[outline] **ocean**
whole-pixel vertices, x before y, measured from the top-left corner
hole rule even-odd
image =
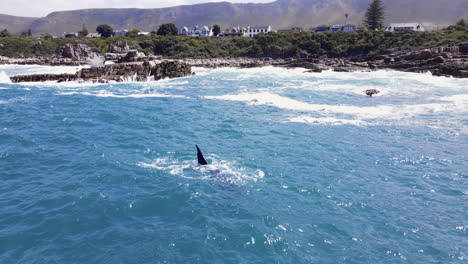
[[[9,83],[8,76],[35,73],[74,73],[78,67],[60,67],[1,65],[0,71],[0,263],[126,263],[452,263],[468,263],[468,84],[467,80],[393,71],[338,73],[330,71],[310,73],[303,69],[287,69],[270,67],[246,69],[223,68],[215,69],[194,68],[196,75],[191,77],[142,83],[95,84],[89,83]],[[210,165],[197,166],[195,143],[199,145]],[[371,98],[364,95],[365,89],[376,89],[382,92]]]

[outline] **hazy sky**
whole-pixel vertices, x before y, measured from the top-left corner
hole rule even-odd
[[[77,0],[2,0],[0,6],[0,14],[4,14],[20,16],[40,17],[45,16],[49,13],[55,11],[94,8],[151,8],[166,7],[187,4],[191,4],[209,2],[218,2],[221,0]],[[271,2],[274,0],[230,0],[230,2]]]

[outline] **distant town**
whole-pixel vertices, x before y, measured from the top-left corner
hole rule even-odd
[[[347,32],[354,32],[358,30],[366,30],[366,27],[349,24],[342,25],[338,24],[333,25],[323,25],[313,28],[307,29],[307,30],[301,27],[294,27],[286,29],[282,29],[274,30],[271,25],[265,26],[249,26],[245,27],[237,26],[229,27],[219,32],[216,32],[217,25],[211,26],[198,26],[200,25],[192,26],[185,26],[180,29],[177,34],[182,36],[205,37],[219,36],[220,37],[253,37],[259,34],[266,34],[271,32],[284,33],[309,32],[336,32],[340,31]],[[409,23],[392,23],[384,27],[384,30],[390,32],[407,30],[418,31],[425,31],[425,27],[420,23],[413,22]],[[112,36],[126,36],[131,34],[142,35],[157,35],[157,31],[150,32],[146,32],[135,29],[121,29],[113,31]],[[64,32],[63,37],[76,37],[80,36],[80,32]],[[99,33],[94,32],[86,34],[86,37],[91,38],[98,38],[103,36]],[[59,36],[54,36],[52,37],[56,38]]]

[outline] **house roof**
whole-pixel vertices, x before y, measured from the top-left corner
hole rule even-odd
[[[419,23],[413,22],[411,23],[392,23],[388,26],[393,27],[412,27],[423,26]]]

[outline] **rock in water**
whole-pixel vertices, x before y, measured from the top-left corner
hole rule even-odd
[[[375,89],[369,89],[365,91],[365,94],[370,97],[371,97],[376,94],[378,94],[381,92]]]
[[[86,81],[101,82],[114,81],[118,82],[127,81],[139,81],[158,80],[166,78],[175,78],[188,76],[192,76],[192,70],[190,65],[184,62],[178,61],[145,61],[147,62],[125,63],[106,65],[102,67],[90,68],[85,68],[74,74],[45,74],[25,75],[15,76],[10,78],[13,83],[26,82],[55,81]]]

